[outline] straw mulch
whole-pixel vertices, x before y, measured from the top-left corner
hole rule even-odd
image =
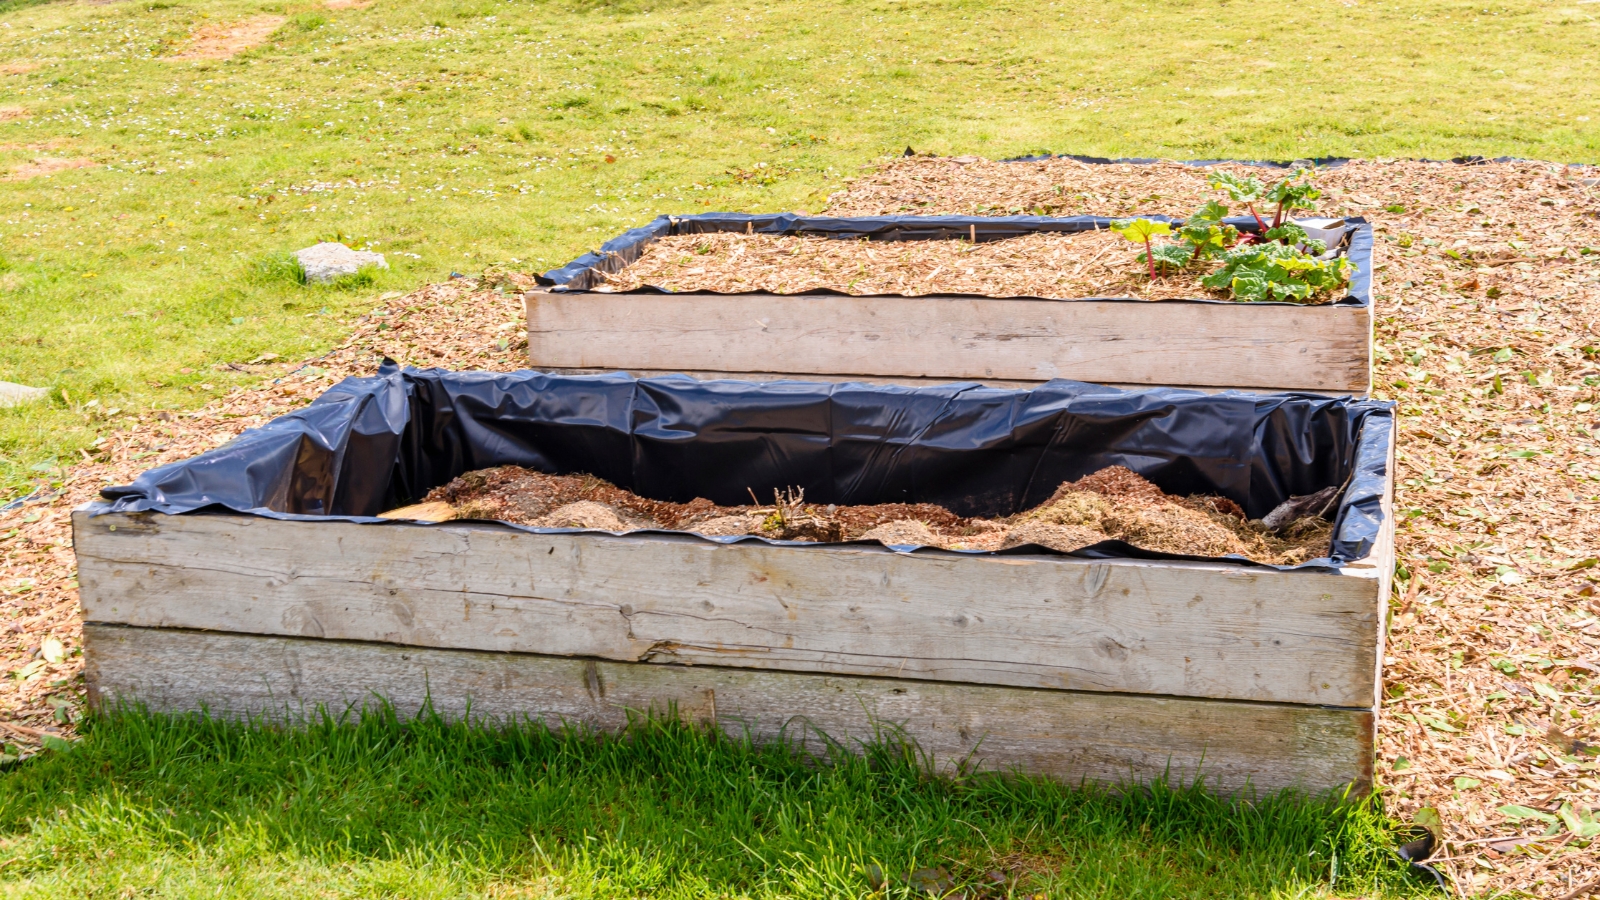
[[[1101,230],[1074,234],[1036,234],[996,241],[944,240],[888,242],[734,233],[670,236],[650,243],[637,261],[606,279],[601,291],[627,291],[649,286],[681,291],[800,293],[824,289],[859,295],[975,294],[996,297],[1033,297],[1056,298],[1117,297],[1157,300],[1207,297],[1227,300],[1227,293],[1206,291],[1198,279],[1218,267],[1214,262],[1199,272],[1168,273],[1151,282],[1137,257],[1144,249],[1111,231]],[[1337,298],[1327,296],[1315,298],[1327,303]]]
[[[938,505],[896,503],[852,506],[806,503],[803,490],[776,493],[772,504],[719,506],[702,497],[686,503],[647,499],[591,475],[551,475],[513,465],[467,472],[430,492],[422,503],[386,513],[390,517],[446,521],[452,519],[487,519],[548,528],[582,527],[617,532],[651,529],[687,530],[710,536],[754,535],[773,539],[815,542],[874,540],[885,544],[991,551],[1033,543],[1066,553],[1113,538],[1161,552],[1205,556],[1237,555],[1272,564],[1296,564],[1328,553],[1333,526],[1321,517],[1307,516],[1276,533],[1248,519],[1238,505],[1222,497],[1171,497],[1139,475],[1119,465],[1062,484],[1044,503],[1010,516],[992,519],[962,517]]]
[[[1385,663],[1378,770],[1389,810],[1403,818],[1428,805],[1441,811],[1448,840],[1437,861],[1463,896],[1507,892],[1573,898],[1600,891],[1600,852],[1586,823],[1600,807],[1600,713],[1600,439],[1600,171],[1521,162],[1470,166],[1411,162],[1358,162],[1322,173],[1324,215],[1363,215],[1377,224],[1377,395],[1400,401],[1397,486],[1399,578]],[[1013,164],[912,157],[889,164],[831,197],[830,214],[940,213],[1181,214],[1206,196],[1203,171],[1178,165],[1094,166],[1063,160]],[[1553,825],[1516,807],[1556,819]]]

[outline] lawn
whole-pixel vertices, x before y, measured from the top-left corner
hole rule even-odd
[[[620,740],[550,732],[536,726],[468,728],[425,717],[403,726],[391,717],[368,717],[357,725],[327,720],[296,731],[129,714],[91,722],[81,747],[45,755],[0,781],[5,897],[730,897],[860,897],[882,887],[885,896],[907,898],[961,891],[969,898],[1229,898],[1415,894],[1419,883],[1393,861],[1382,819],[1371,803],[1332,806],[1281,798],[1242,807],[1197,791],[1153,787],[1119,795],[1025,780],[928,778],[909,749],[888,739],[867,756],[815,761],[787,749],[713,737],[666,720],[642,721]]]
[[[50,406],[0,412],[0,480],[11,493],[89,451],[117,410],[192,407],[251,377],[228,367],[272,354],[296,360],[328,346],[384,293],[490,265],[548,267],[662,211],[817,209],[859,166],[904,149],[1000,157],[1047,149],[1106,155],[1233,157],[1514,155],[1568,161],[1600,160],[1600,128],[1587,61],[1600,57],[1600,7],[1578,3],[1347,2],[1276,7],[1268,20],[1226,0],[1197,0],[1176,8],[1113,0],[1074,3],[872,2],[408,2],[385,0],[360,8],[250,2],[4,3],[0,18],[0,170],[14,173],[0,184],[0,379],[51,388]],[[387,253],[391,268],[370,285],[307,289],[282,276],[281,253],[332,237]],[[268,40],[227,60],[182,59],[192,34],[238,22],[264,22]]]

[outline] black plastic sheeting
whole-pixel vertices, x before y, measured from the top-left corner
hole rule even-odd
[[[1341,157],[1315,157],[1283,161],[1224,159],[1187,160],[1175,161],[1182,165],[1201,167],[1229,164],[1286,170],[1314,167],[1319,168],[1337,168],[1363,158]],[[1058,154],[1042,151],[1037,154],[1002,159],[1001,162],[1036,162],[1054,159],[1068,159],[1088,164],[1121,164],[1144,165],[1170,162],[1159,158],[1111,158],[1072,154]],[[1568,168],[1590,168],[1591,164],[1577,163],[1550,163],[1540,160],[1507,156],[1488,158],[1478,155],[1465,155],[1443,160],[1422,158],[1411,160],[1416,162],[1464,165],[1485,165],[1495,163],[1523,162],[1556,165],[1562,165]],[[919,155],[909,147],[903,155],[909,157]]]
[[[1331,557],[1301,566],[1330,567],[1368,556],[1378,535],[1393,423],[1392,403],[1304,394],[1203,393],[1165,388],[1135,391],[1057,380],[1029,390],[999,389],[968,383],[911,388],[854,383],[699,381],[683,376],[567,375],[402,369],[387,363],[376,376],[345,379],[307,407],[252,430],[216,450],[144,473],[129,486],[106,488],[97,511],[152,511],[175,514],[213,508],[269,517],[331,516],[358,522],[393,524],[374,515],[411,502],[466,471],[513,464],[553,474],[591,473],[649,498],[681,502],[699,497],[734,506],[779,488],[804,487],[807,501],[821,504],[936,503],[961,515],[1002,516],[1042,503],[1062,483],[1116,464],[1140,473],[1169,493],[1224,495],[1258,518],[1288,497],[1347,483],[1337,511]],[[1107,541],[1072,555],[1187,559]],[[1055,552],[1035,547],[1002,552]]]
[[[991,242],[1039,232],[1073,233],[1106,228],[1117,219],[1094,216],[1060,217],[1028,216],[939,216],[905,215],[843,218],[781,214],[712,213],[687,216],[661,216],[642,227],[630,230],[566,265],[539,276],[539,283],[556,291],[592,291],[602,283],[600,273],[613,274],[636,261],[650,242],[672,235],[730,232],[883,241],[971,239]],[[1340,305],[1371,306],[1372,228],[1360,217],[1348,217],[1343,221],[1356,226],[1347,236],[1346,255],[1355,268],[1345,297],[1336,302]],[[1241,231],[1258,231],[1260,225],[1250,216],[1226,219]],[[1161,301],[1167,303],[1236,303],[1197,296],[1193,299]],[[1144,218],[1169,222],[1181,221],[1172,217],[1152,215]],[[639,293],[672,293],[661,288],[648,287]],[[1085,299],[1148,302],[1130,298],[1081,298]],[[812,290],[806,294],[843,294],[833,290]],[[693,291],[685,294],[710,294],[723,292]]]

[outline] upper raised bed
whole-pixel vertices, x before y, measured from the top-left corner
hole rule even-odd
[[[1019,250],[994,263],[997,278],[936,271],[922,283],[864,271],[855,288],[837,272],[808,272],[798,258],[792,278],[773,278],[771,254],[750,272],[753,290],[729,289],[738,279],[720,278],[717,290],[696,290],[694,275],[671,278],[657,265],[646,279],[625,272],[662,239],[715,234],[879,242],[964,241],[976,245],[1016,238],[1105,232],[1114,220],[1103,218],[912,216],[834,218],[791,215],[709,214],[659,218],[548,274],[527,297],[530,361],[539,369],[736,376],[763,379],[797,376],[907,382],[966,380],[1019,386],[1059,378],[1120,385],[1163,385],[1365,393],[1370,385],[1371,227],[1351,218],[1333,230],[1331,244],[1353,267],[1347,291],[1316,304],[1246,303],[1220,298],[1193,278],[1164,278],[1152,289],[1122,291],[1143,296],[1061,296],[1087,284],[1077,270],[1103,263],[1104,245],[1079,260],[1041,246],[1036,259]],[[860,284],[890,283],[896,290],[870,294],[855,293]],[[1243,233],[1259,230],[1251,218],[1227,219]],[[1115,251],[1136,274],[1132,245]],[[885,269],[898,265],[891,250],[882,248]],[[1040,291],[1055,283],[1067,290]]]

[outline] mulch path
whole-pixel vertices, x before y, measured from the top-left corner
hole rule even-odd
[[[1463,895],[1517,892],[1574,899],[1600,884],[1600,847],[1592,846],[1585,822],[1600,805],[1600,777],[1591,744],[1600,744],[1600,439],[1600,171],[1522,162],[1474,166],[1366,160],[1321,175],[1326,215],[1363,215],[1376,223],[1377,394],[1400,402],[1397,496],[1399,573],[1385,663],[1378,778],[1390,810],[1402,819],[1427,806],[1441,811],[1447,840],[1438,863]],[[346,345],[299,366],[260,366],[264,381],[187,414],[135,412],[117,417],[97,451],[28,502],[0,512],[0,660],[0,737],[10,750],[31,751],[46,732],[68,735],[81,699],[79,626],[68,514],[106,484],[125,483],[145,468],[193,455],[310,399],[346,375],[370,374],[381,354],[411,364],[511,371],[523,366],[525,343],[516,289],[527,280],[491,272],[487,278],[426,287],[361,320]],[[939,213],[1184,214],[1209,195],[1202,171],[1173,164],[1091,166],[1062,159],[1023,164],[908,157],[856,180],[831,198],[830,214]],[[59,663],[42,658],[52,636],[67,652]]]

